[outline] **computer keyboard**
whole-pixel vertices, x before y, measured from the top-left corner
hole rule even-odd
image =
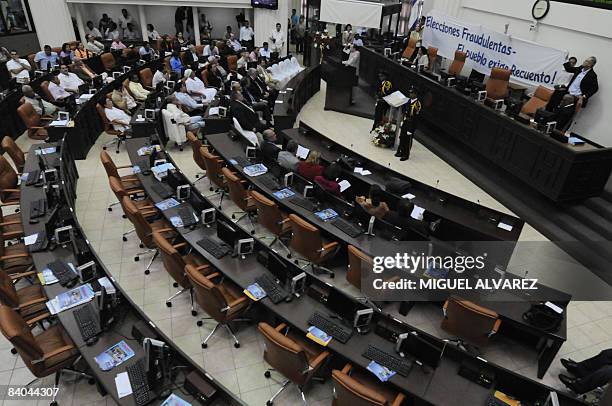
[[[232,159],[236,161],[236,162],[239,166],[243,167],[251,165],[251,162],[244,156],[236,156],[232,158]]]
[[[30,206],[30,219],[33,219],[44,216],[46,213],[46,199],[40,199],[33,201]]]
[[[264,274],[254,279],[256,280],[254,281],[265,291],[267,295],[274,304],[278,303],[285,300],[290,294],[277,283],[274,277],[268,274]]]
[[[151,186],[154,192],[159,195],[163,200],[172,196],[174,192],[169,186],[163,183],[153,183]]]
[[[61,261],[54,261],[46,266],[52,271],[54,275],[62,286],[67,286],[78,279],[77,273],[72,270],[68,265]]]
[[[192,209],[188,207],[180,207],[178,210],[178,214],[184,227],[188,227],[196,223]]]
[[[34,170],[30,172],[29,172],[27,176],[26,182],[26,186],[30,186],[34,185],[39,182],[41,173],[40,170]]]
[[[369,345],[366,351],[362,355],[367,358],[389,369],[394,371],[403,376],[407,376],[412,368],[412,363],[406,360],[399,358],[371,345]]]
[[[145,405],[153,399],[150,392],[146,371],[144,360],[141,358],[133,364],[126,367],[126,369],[132,389],[135,403],[139,406]]]
[[[266,188],[274,190],[276,190],[280,188],[280,186],[276,178],[270,174],[265,174],[256,178],[256,179],[260,184]]]
[[[352,335],[353,331],[339,325],[330,320],[325,316],[319,312],[315,312],[308,320],[308,324],[314,325],[314,326],[323,331],[334,338],[340,342],[344,344],[349,340]]]
[[[289,198],[288,201],[305,209],[312,212],[316,209],[316,205],[309,200],[300,195],[296,194],[295,194]]]
[[[89,303],[77,309],[73,312],[78,327],[81,333],[83,340],[86,341],[95,337],[102,332],[100,327],[98,318],[94,312],[92,308],[91,303]]]
[[[219,243],[215,241],[208,237],[204,237],[204,238],[196,243],[205,250],[215,258],[219,259],[230,253],[231,249],[229,246],[223,243]]]
[[[339,229],[339,230],[353,238],[357,237],[364,232],[364,230],[352,223],[342,218],[338,217],[331,221],[331,224],[335,227]]]

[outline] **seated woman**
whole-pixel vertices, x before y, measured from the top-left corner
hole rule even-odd
[[[305,161],[300,161],[298,165],[298,174],[303,177],[307,179],[312,181],[315,177],[323,175],[324,167],[319,163],[320,159],[320,154],[317,150],[312,150]]]
[[[324,171],[322,176],[315,176],[314,181],[326,191],[333,194],[338,197],[342,197],[339,184],[337,180],[340,176],[342,172],[342,170],[339,164],[334,162],[327,167]]]
[[[356,202],[371,216],[373,216],[381,220],[390,210],[386,202],[382,201],[383,195],[383,191],[380,186],[375,184],[371,186],[369,193],[369,197],[361,196],[356,197]]]
[[[181,60],[179,51],[174,51],[172,52],[172,56],[169,61],[170,66],[172,71],[180,77],[182,77],[184,68]]]
[[[186,47],[188,44],[188,42],[184,37],[182,32],[178,32],[174,40],[173,45],[173,50],[178,51],[180,51],[182,47]]]

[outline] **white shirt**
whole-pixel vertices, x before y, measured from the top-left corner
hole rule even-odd
[[[178,124],[187,125],[191,124],[191,116],[184,112],[175,105],[175,104],[170,103],[166,105],[166,109],[171,113],[172,113],[174,119],[177,123]]]
[[[42,115],[54,115],[57,110],[57,106],[54,105],[41,98],[30,98],[24,95],[24,101],[32,105],[37,114]],[[44,107],[44,112],[43,110]]]
[[[580,86],[581,82],[586,74],[588,73],[590,69],[583,69],[576,77],[570,86],[568,90],[569,94],[573,95],[574,96],[582,96],[582,94]]]
[[[75,74],[70,72],[66,75],[61,72],[58,76],[60,82],[60,86],[64,89],[76,89],[85,82]]]
[[[6,62],[6,68],[10,73],[12,78],[16,78],[18,83],[29,83],[29,69],[31,69],[31,65],[29,63],[26,59],[19,58],[18,62],[12,59]],[[21,64],[23,64],[29,68],[25,69],[16,74],[10,70],[21,68]]]
[[[241,44],[238,40],[234,39],[232,40],[230,40],[229,43],[234,51],[238,52],[239,51],[242,49],[242,45]]]
[[[167,79],[164,74],[160,71],[156,71],[153,77],[152,82],[152,87],[155,88],[156,88],[159,83],[162,82],[166,82]]]
[[[95,41],[87,42],[85,46],[86,50],[87,50],[95,54],[99,54],[103,52],[104,48],[104,45],[98,41],[93,40]]]
[[[150,40],[156,40],[161,39],[161,37],[159,33],[155,30],[151,31],[147,31],[147,35]]]
[[[122,16],[124,15],[122,13],[118,19],[118,25],[120,28],[127,29],[127,24],[133,22],[133,20],[132,16],[128,14],[128,16],[126,17]]]
[[[49,82],[48,89],[52,96],[55,101],[57,101],[65,98],[71,96],[71,93],[68,92],[62,87],[53,82]]]
[[[240,28],[240,41],[249,41],[253,39],[254,33],[254,32],[251,26],[247,27],[244,26]]]
[[[357,71],[356,73],[358,76],[359,72],[360,52],[355,50],[355,51],[350,52],[348,60],[344,61],[343,62],[344,65],[349,66],[355,67]]]
[[[271,50],[268,48],[267,50],[262,47],[259,51],[259,55],[260,57],[264,57],[269,59],[271,54]]]
[[[87,27],[86,29],[86,33],[95,37],[96,38],[102,38],[102,34],[101,33],[98,29],[99,28],[94,27],[94,28],[90,30]]]
[[[282,30],[277,32],[276,28],[272,33],[270,37],[270,48],[273,52],[277,52],[280,54],[282,54],[284,48],[285,38],[284,33]]]
[[[109,122],[118,121],[118,123],[112,123],[114,129],[117,131],[123,132],[129,128],[129,124],[131,120],[131,116],[126,113],[122,110],[113,106],[112,108],[105,108],[105,113],[107,118]]]
[[[216,46],[212,47],[212,50],[210,45],[206,45],[203,51],[203,56],[207,57],[211,55],[218,55],[219,53],[218,49]]]
[[[196,77],[192,78],[188,78],[185,82],[186,88],[189,94],[198,96],[202,96],[206,99],[202,102],[206,103],[210,102],[216,96],[217,90],[213,88],[206,88],[202,80]]]
[[[363,42],[361,38],[356,38],[353,40],[353,44],[357,46],[363,46]]]

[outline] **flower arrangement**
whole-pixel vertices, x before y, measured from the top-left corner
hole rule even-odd
[[[390,123],[386,123],[374,129],[374,135],[373,133],[372,143],[377,146],[383,148],[388,148],[392,147],[395,141],[395,137],[396,129],[395,125]]]

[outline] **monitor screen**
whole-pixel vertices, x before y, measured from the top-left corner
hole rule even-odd
[[[410,332],[401,344],[400,351],[413,356],[419,362],[432,368],[436,368],[439,364],[442,352],[439,348],[423,339],[415,332]]]
[[[254,8],[261,8],[274,9],[274,10],[278,9],[278,0],[251,0],[251,6]]]
[[[216,209],[214,208],[210,208],[201,211],[201,221],[203,225],[209,225],[215,222],[216,216]]]
[[[268,255],[267,269],[278,279],[281,284],[286,283],[288,276],[288,272],[287,267],[284,261],[276,254],[270,251]]]
[[[233,246],[237,238],[237,231],[226,222],[218,219],[217,224],[217,237],[228,245]]]
[[[326,306],[331,310],[339,315],[339,316],[348,321],[352,324],[354,319],[356,308],[356,303],[351,299],[340,292],[336,289],[332,288],[327,299]]]
[[[55,231],[55,235],[56,243],[59,245],[63,245],[67,244],[71,242],[73,238],[73,231],[72,226],[68,226],[64,227],[58,228]]]

